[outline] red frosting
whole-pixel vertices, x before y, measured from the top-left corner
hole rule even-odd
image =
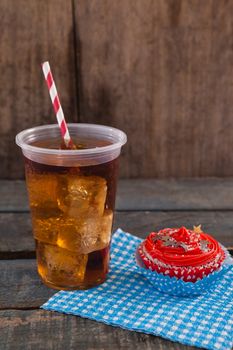
[[[169,271],[167,273],[171,276],[175,275],[179,277],[185,276],[185,279],[189,279],[187,274],[193,273],[192,280],[193,280],[219,268],[221,263],[224,259],[225,255],[222,249],[216,240],[209,235],[202,232],[198,233],[192,230],[189,230],[184,227],[179,228],[168,228],[155,232],[150,233],[144,242],[139,246],[139,253],[144,262],[147,267],[160,272]],[[199,273],[198,268],[201,267],[201,274]]]
[[[152,258],[156,258],[165,263],[166,264],[178,266],[192,266],[203,265],[214,259],[218,253],[222,253],[222,250],[219,245],[217,241],[207,234],[201,233],[198,234],[191,230],[188,230],[184,227],[177,229],[166,229],[162,230],[157,233],[153,232],[149,235],[144,244],[146,251],[150,254]],[[201,249],[200,241],[205,241],[206,249],[204,250]],[[170,245],[166,245],[166,242],[170,242]],[[167,236],[170,240],[169,239],[165,240]]]

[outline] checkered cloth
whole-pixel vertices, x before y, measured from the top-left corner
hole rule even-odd
[[[45,303],[41,308],[80,316],[102,322],[110,325],[122,327],[126,329],[156,335],[185,344],[210,349],[231,349],[233,342],[233,265],[216,284],[215,291],[193,298],[178,297],[160,293],[149,283],[147,279],[136,271],[134,254],[135,250],[141,239],[119,230],[113,235],[111,251],[111,268],[107,281],[103,284],[90,290],[69,292],[61,291],[56,294]]]

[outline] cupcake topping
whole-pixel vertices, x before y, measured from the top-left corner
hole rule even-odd
[[[178,266],[196,266],[206,264],[222,254],[224,259],[224,253],[217,241],[207,234],[201,232],[200,226],[194,228],[194,230],[189,230],[184,227],[178,228],[167,228],[156,232],[152,232],[142,244],[142,248],[146,256],[153,260],[154,259],[159,260],[163,263]]]

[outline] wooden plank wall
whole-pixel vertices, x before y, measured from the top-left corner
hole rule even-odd
[[[17,131],[30,126],[55,121],[40,69],[39,63],[45,59],[50,59],[68,121],[93,122],[107,124],[121,128],[127,132],[129,140],[123,152],[121,167],[121,177],[185,177],[208,176],[233,176],[233,139],[232,135],[233,125],[233,1],[218,0],[70,0],[65,2],[61,0],[38,1],[14,0],[0,0],[0,11],[4,19],[0,21],[1,83],[0,99],[1,113],[0,146],[1,178],[23,178],[22,160],[14,144],[14,136]]]
[[[48,123],[54,123],[55,119],[47,89],[41,70],[40,64],[45,60],[50,61],[65,112],[69,117],[69,121],[77,121],[77,97],[75,79],[75,67],[73,19],[71,1],[57,0],[42,1],[34,0],[0,0],[0,67],[1,71],[0,86],[0,172],[1,178],[20,178],[24,177],[23,160],[14,140],[16,133],[26,128]]]

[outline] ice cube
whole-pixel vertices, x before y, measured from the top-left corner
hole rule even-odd
[[[79,220],[71,218],[64,219],[60,226],[57,243],[59,247],[67,249],[74,252],[86,254],[94,250],[93,246],[94,247],[98,238],[98,223],[99,217],[95,215],[91,216],[80,216]]]
[[[60,209],[67,215],[71,217],[78,217],[91,211],[95,211],[97,214],[102,215],[104,211],[105,204],[107,191],[106,180],[103,178],[96,176],[79,176],[69,175],[67,178],[67,182],[66,186],[63,186],[62,190],[59,196],[58,204]]]
[[[105,248],[109,246],[111,238],[111,234],[113,217],[113,212],[110,210],[105,210],[104,215],[98,220],[97,233],[97,237],[98,235],[94,248],[93,246],[93,250],[100,250]]]
[[[97,244],[99,244],[101,248],[101,249],[109,245],[111,237],[112,224],[113,220],[113,212],[110,210],[105,210],[104,214],[101,221],[100,220],[99,233],[98,240]]]
[[[55,176],[36,174],[28,174],[27,177],[28,192],[31,206],[36,207],[45,201],[49,201],[51,197],[52,199],[57,193],[57,180]],[[56,201],[57,197],[56,199],[55,197],[55,203]]]
[[[41,219],[37,218],[33,218],[33,227],[34,235],[35,239],[36,239],[43,242],[52,244],[56,244],[59,230],[59,226],[61,221],[61,218],[57,217],[50,217],[52,218]]]
[[[64,219],[60,226],[60,228],[57,241],[57,245],[68,250],[85,254],[98,250],[102,249],[108,246],[110,242],[111,236],[111,232],[113,216],[113,212],[110,210],[105,210],[103,217],[95,214],[87,216],[80,216],[79,220],[68,218],[70,219]]]
[[[81,252],[81,236],[78,231],[78,221],[74,219],[70,218],[66,218],[68,219],[63,219],[63,220],[60,226],[58,235],[57,244],[60,247],[77,253]]]
[[[88,256],[84,254],[77,254],[57,246],[38,242],[37,243],[38,270],[45,280],[51,281],[55,284],[62,284],[62,281],[66,285],[69,283],[74,285],[79,283],[84,280],[86,267]]]
[[[37,208],[45,211],[51,210],[58,209],[58,202],[57,204],[59,185],[59,175],[49,174],[27,174],[27,180],[28,192],[30,201],[30,205],[33,210]]]
[[[95,248],[98,237],[99,217],[94,215],[93,216],[89,215],[91,216],[87,217],[83,224],[81,228],[81,238],[82,236],[81,243],[82,251],[88,253],[92,252],[96,250]]]

